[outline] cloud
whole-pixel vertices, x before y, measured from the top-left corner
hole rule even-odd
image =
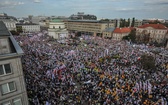
[[[33,0],[34,3],[40,3],[42,1],[40,0]]]
[[[153,1],[149,0],[147,0],[143,3],[150,5],[168,5],[168,1],[166,0],[151,0]]]
[[[4,8],[9,7],[9,8],[19,5],[23,5],[25,3],[23,2],[10,0],[5,0],[7,1],[0,2],[0,8]]]

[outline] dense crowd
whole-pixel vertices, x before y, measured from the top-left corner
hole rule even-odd
[[[167,82],[168,76],[168,69],[166,65],[168,61],[168,57],[162,55],[152,53],[151,50],[153,47],[142,45],[137,45],[128,43],[130,42],[124,41],[118,42],[107,39],[103,39],[98,37],[87,37],[82,36],[82,41],[76,45],[67,45],[60,44],[48,36],[42,33],[31,37],[25,36],[15,36],[15,38],[20,44],[25,54],[22,58],[23,67],[29,100],[32,105],[143,105],[168,105],[168,86]],[[150,55],[156,58],[155,59],[156,71],[150,73],[141,66],[140,58],[144,54]],[[161,48],[161,52],[167,52],[167,50]]]

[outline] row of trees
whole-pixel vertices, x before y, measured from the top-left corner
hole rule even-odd
[[[126,19],[120,19],[120,27],[130,27],[128,26],[134,27],[135,23],[135,18],[133,16],[132,21],[129,17],[126,21]]]

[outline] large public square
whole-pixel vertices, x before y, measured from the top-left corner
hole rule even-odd
[[[134,44],[130,42],[126,41],[116,41],[108,39],[104,39],[100,37],[86,36],[83,35],[79,38],[82,39],[75,44],[60,44],[55,40],[44,33],[37,33],[30,36],[14,36],[17,41],[18,41],[24,52],[22,59],[23,68],[25,79],[28,97],[31,105],[143,105],[167,105],[168,99],[168,65],[167,67],[168,58],[166,55],[168,52],[165,48],[159,48],[162,55],[158,54],[154,54],[151,49],[155,49],[155,47],[142,44]],[[153,56],[155,59],[155,64],[156,68],[150,72],[142,67],[141,62],[141,56],[145,54],[146,55]]]

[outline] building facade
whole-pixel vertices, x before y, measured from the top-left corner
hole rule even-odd
[[[166,38],[167,32],[167,27],[161,24],[146,24],[141,26],[140,25],[137,29],[136,27],[136,36],[140,36],[140,40],[142,40],[143,37],[148,36],[149,36],[149,42],[153,41],[153,42],[157,41],[155,42],[161,43]]]
[[[66,28],[65,29],[65,25],[63,21],[58,19],[56,19],[52,20],[49,24],[48,33],[48,35],[54,38],[55,39],[63,39],[68,38],[68,32]]]
[[[138,27],[142,25],[142,21],[140,20],[135,20],[134,27]]]
[[[131,29],[126,27],[124,28],[116,28],[113,32],[112,36],[112,40],[121,41],[123,37],[129,35],[129,34],[131,31]]]
[[[23,56],[23,52],[22,50],[13,37],[9,32],[6,27],[4,23],[1,20],[0,22],[0,105],[29,105],[28,100],[24,78],[22,67],[21,58],[22,54]]]
[[[20,26],[23,32],[24,33],[35,32],[39,32],[40,30],[40,25],[31,23],[28,23],[24,24],[16,24],[16,27],[19,28]]]
[[[68,30],[68,31],[83,32],[83,33],[88,32],[93,34],[91,35],[97,36],[95,35],[100,35],[102,36],[103,31],[108,28],[113,27],[111,28],[115,27],[114,23],[103,22],[95,20],[67,20],[66,22],[65,20],[65,25]]]
[[[104,30],[103,33],[103,38],[112,38],[112,35],[115,28],[108,28]]]
[[[97,17],[94,15],[88,14],[84,14],[84,12],[79,12],[76,14],[74,14],[69,17],[70,19],[75,20],[97,20]]]
[[[9,31],[14,30],[16,31],[16,21],[11,19],[0,19],[0,21],[3,21],[4,22],[6,26]]]

